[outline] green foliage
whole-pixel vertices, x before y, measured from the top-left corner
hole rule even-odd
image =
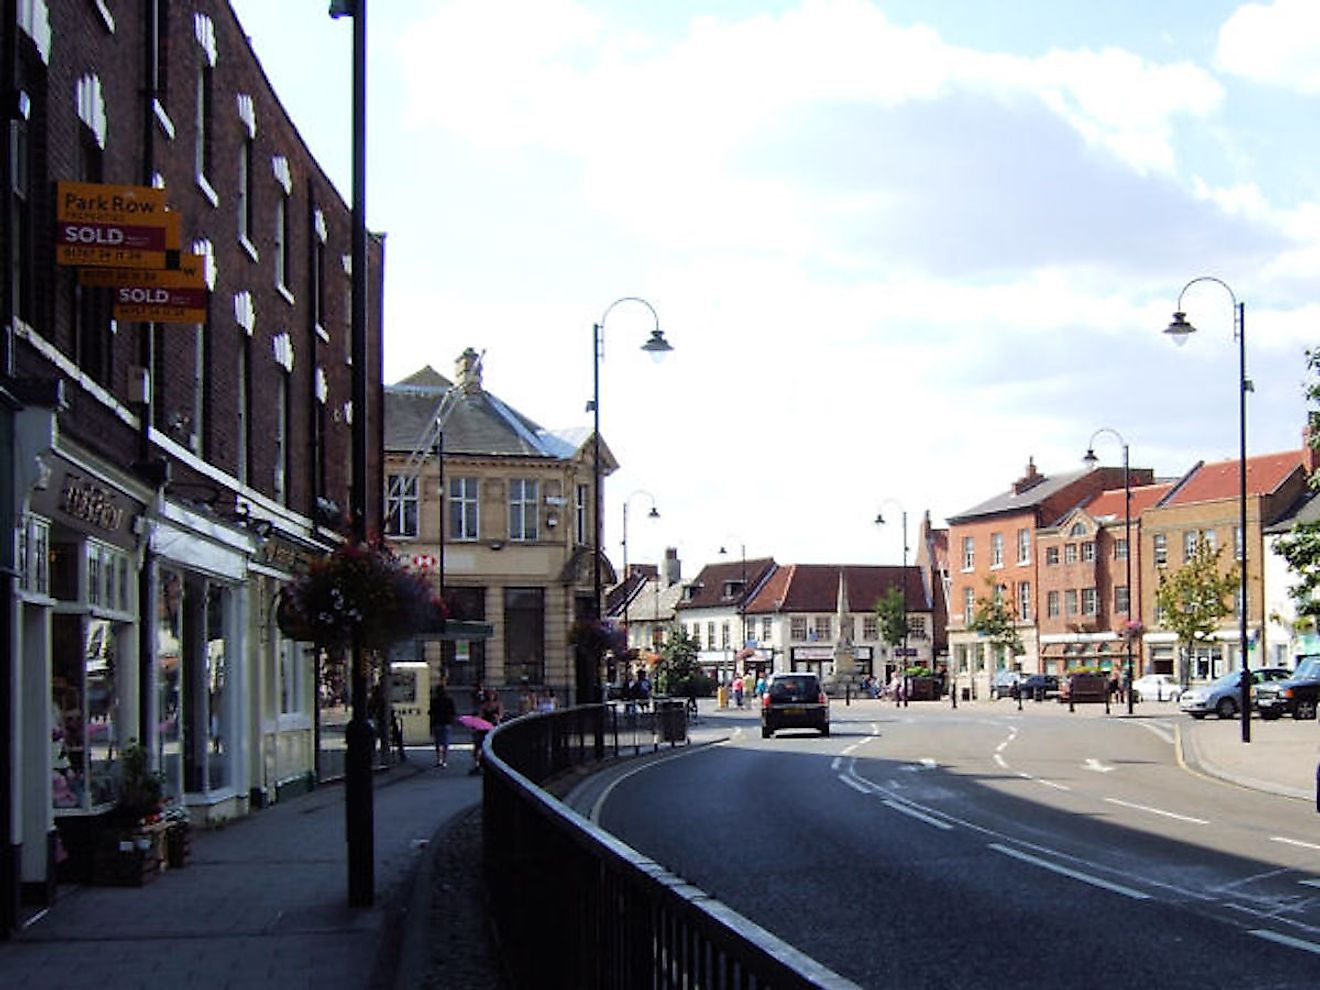
[[[1162,617],[1161,624],[1177,634],[1180,644],[1188,647],[1211,639],[1221,620],[1234,611],[1233,599],[1239,587],[1240,571],[1236,564],[1222,572],[1223,547],[1212,550],[1205,540],[1199,539],[1191,557],[1178,571],[1161,571],[1156,592],[1156,603]]]
[[[699,648],[697,642],[684,630],[680,628],[668,635],[659,652],[660,658],[656,666],[656,689],[661,693],[677,696],[706,696],[712,692],[714,686],[711,678],[702,673],[698,660]]]
[[[1288,589],[1299,616],[1308,618],[1313,622],[1320,618],[1320,523],[1303,523],[1278,541],[1277,550],[1286,561],[1297,581]],[[1320,449],[1320,349],[1307,350],[1307,365],[1312,377],[1305,387],[1306,396],[1314,408],[1309,412],[1310,432],[1309,441],[1313,448]],[[1311,486],[1320,490],[1320,472],[1316,472],[1309,480]]]
[[[898,585],[891,585],[873,607],[878,623],[880,635],[883,641],[892,647],[902,645],[907,633],[907,618],[903,591]]]
[[[149,753],[135,740],[131,740],[121,749],[116,807],[116,816],[123,820],[134,823],[159,814],[164,800],[164,776],[150,769]]]
[[[986,581],[987,593],[976,599],[974,615],[968,628],[986,638],[1000,652],[1007,652],[1013,656],[1021,655],[1026,652],[1018,629],[1019,615],[1015,600],[996,585],[993,579],[988,577]]]

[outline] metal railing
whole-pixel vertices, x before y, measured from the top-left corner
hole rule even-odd
[[[850,983],[602,830],[545,791],[541,786],[572,767],[603,763],[608,753],[620,753],[620,720],[627,749],[627,718],[601,704],[516,719],[497,728],[485,741],[483,804],[484,858],[490,913],[508,975],[516,987],[612,990],[616,988],[706,988],[710,990],[748,990],[764,988],[857,989]],[[662,735],[686,734],[686,711],[681,701],[652,712],[652,748],[659,747]]]

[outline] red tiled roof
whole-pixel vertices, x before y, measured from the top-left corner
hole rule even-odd
[[[906,599],[911,610],[930,608],[921,574],[917,567],[910,565],[905,569],[899,565],[854,565],[798,564],[783,566],[749,603],[746,612],[799,612],[832,613],[836,610],[840,572],[845,573],[849,610],[855,612],[869,611],[891,586],[906,586]]]
[[[1239,460],[1233,460],[1204,464],[1197,468],[1165,504],[1176,505],[1222,500],[1237,497],[1240,491]],[[1305,451],[1299,450],[1247,457],[1247,491],[1249,495],[1262,495],[1271,493],[1295,471],[1304,468]]]
[[[1120,521],[1124,519],[1125,502],[1125,489],[1119,488],[1104,491],[1084,506],[1087,513],[1100,521],[1110,516]],[[1142,512],[1155,504],[1172,489],[1174,483],[1169,482],[1150,485],[1134,486],[1131,490],[1131,504],[1134,521]]]
[[[737,560],[705,565],[690,585],[690,597],[679,603],[678,608],[708,608],[736,604],[741,596],[737,594],[725,596],[724,587],[731,582],[740,584],[745,573],[748,593],[765,580],[766,572],[777,567],[772,557],[759,559]]]

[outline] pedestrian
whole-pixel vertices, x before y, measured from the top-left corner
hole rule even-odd
[[[499,724],[504,714],[503,706],[497,691],[492,689],[484,692],[483,698],[477,712],[477,716],[487,722],[493,727]],[[473,765],[468,774],[476,774],[481,771],[482,749],[484,739],[489,730],[483,729],[473,729]]]
[[[556,708],[556,699],[554,689],[547,687],[539,699],[536,710],[540,712],[553,712]]]
[[[446,768],[450,741],[451,728],[456,716],[456,710],[453,700],[449,695],[442,680],[434,688],[430,699],[429,720],[435,748],[435,767]]]
[[[745,685],[742,675],[737,675],[732,682],[732,688],[736,707],[740,709],[743,708],[744,692]]]

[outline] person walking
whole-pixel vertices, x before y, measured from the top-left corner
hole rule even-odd
[[[434,688],[430,699],[429,720],[435,748],[435,767],[446,768],[450,739],[451,728],[456,718],[456,707],[442,680]]]

